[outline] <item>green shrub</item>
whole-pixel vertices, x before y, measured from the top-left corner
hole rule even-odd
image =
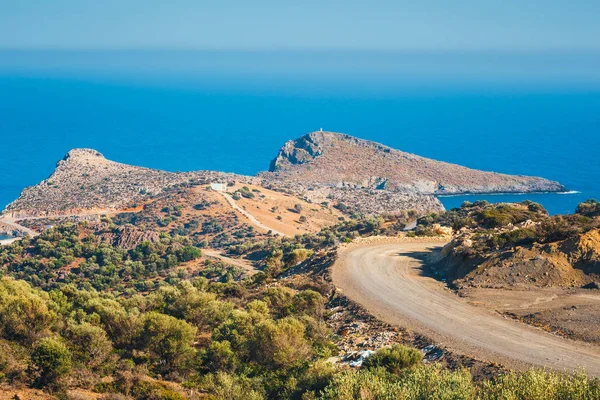
[[[554,399],[559,400],[566,399],[596,399],[600,398],[600,383],[596,380],[589,380],[587,375],[583,372],[579,372],[573,375],[563,374],[542,370],[533,369],[522,373],[518,373],[512,372],[499,378],[495,381],[488,381],[483,384],[481,391],[481,400],[488,400],[502,399],[509,400],[539,400]]]
[[[494,246],[498,248],[511,247],[518,245],[523,245],[533,243],[538,237],[536,231],[532,229],[526,228],[521,228],[523,229],[518,229],[492,236],[490,240],[490,245]]]
[[[480,222],[484,227],[493,228],[498,227],[502,227],[514,222],[515,220],[508,207],[504,207],[501,209],[493,208],[489,208],[482,211],[480,215]]]
[[[396,374],[399,374],[401,370],[412,367],[418,364],[422,361],[423,357],[422,353],[416,349],[411,348],[398,344],[397,344],[390,348],[382,348],[365,360],[363,367],[367,369],[378,368],[383,368],[389,372]]]
[[[300,248],[292,250],[286,258],[286,265],[289,266],[293,266],[298,264],[304,261],[313,255],[313,251],[311,250],[306,249],[302,248]]]
[[[0,384],[5,382],[12,383],[21,380],[26,380],[27,376],[27,368],[30,363],[29,356],[29,349],[16,343],[1,339],[0,340]]]
[[[169,387],[165,384],[160,382],[147,381],[143,380],[136,380],[131,388],[131,394],[137,399],[146,399],[169,400],[187,400],[184,396]]]
[[[59,339],[52,337],[48,337],[39,341],[34,350],[31,357],[32,362],[39,376],[38,383],[42,386],[55,384],[59,378],[67,374],[71,371],[71,355],[66,345]]]
[[[53,323],[57,320],[57,316],[55,312],[49,309],[48,304],[49,296],[45,293],[31,288],[26,282],[22,281],[14,280],[10,278],[2,278],[0,281],[0,334],[8,339],[30,344],[40,337],[48,332]]]
[[[576,210],[576,213],[579,214],[592,217],[595,216],[600,216],[600,202],[594,199],[590,199],[586,201],[579,204]]]
[[[210,374],[203,378],[199,388],[208,393],[211,399],[220,400],[262,400],[266,398],[264,391],[261,384],[255,380],[242,376],[231,375],[223,372],[219,372],[215,374]]]
[[[293,296],[292,303],[292,310],[295,315],[308,315],[317,318],[321,317],[325,310],[325,298],[317,292],[312,290],[304,290]]]
[[[167,315],[155,312],[151,312],[143,316],[142,321],[142,328],[138,341],[140,350],[147,351],[156,371],[160,373],[165,373],[182,371],[185,367],[185,363],[190,359],[194,352],[193,347],[193,343],[196,333],[196,329],[184,321]]]
[[[405,392],[399,382],[383,374],[376,371],[368,370],[362,370],[357,372],[353,371],[346,371],[338,374],[333,378],[331,382],[324,390],[320,398],[324,400],[353,400],[357,399],[374,400],[387,400],[406,399]]]
[[[398,375],[388,373],[383,368],[344,372],[335,376],[330,384],[323,392],[322,399],[327,400],[352,400],[356,399],[389,400],[401,399],[406,400],[474,400],[476,396],[476,389],[467,370],[455,371],[455,372],[444,369],[439,365],[422,365],[418,367],[404,370]]]
[[[234,372],[239,364],[239,361],[234,351],[232,350],[231,345],[228,341],[224,340],[225,341],[213,341],[210,345],[205,356],[205,363],[208,369],[213,372],[223,371],[230,372]]]
[[[268,320],[264,321],[256,326],[252,340],[251,347],[252,358],[258,363],[270,369],[287,368],[293,367],[308,361],[312,358],[313,352],[312,348],[305,336],[305,327],[299,320],[292,317],[287,317],[276,321]]]
[[[99,327],[86,322],[78,324],[73,321],[69,321],[68,328],[65,335],[68,340],[74,360],[78,361],[87,366],[93,368],[100,366],[107,360],[113,349],[112,343],[108,338],[105,331]]]

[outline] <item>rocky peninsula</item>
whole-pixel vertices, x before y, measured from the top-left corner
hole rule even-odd
[[[118,212],[142,206],[170,188],[203,184],[237,182],[286,192],[314,203],[331,203],[343,212],[369,215],[407,213],[419,215],[444,210],[436,195],[475,193],[558,192],[566,190],[560,183],[537,177],[517,176],[475,170],[410,154],[373,142],[338,133],[318,131],[288,142],[281,149],[268,170],[253,177],[210,171],[176,173],[128,165],[108,160],[100,153],[91,149],[73,149],[58,163],[52,175],[35,186],[24,189],[19,198],[7,206],[1,216],[15,220],[48,217],[97,214],[105,212]]]
[[[560,183],[537,177],[525,176],[517,176],[471,169],[457,165],[430,159],[397,150],[381,144],[338,133],[318,131],[313,132],[298,139],[289,141],[281,148],[278,155],[271,163],[269,171],[261,175],[270,179],[307,185],[315,185],[339,188],[361,188],[408,192],[426,195],[444,195],[467,194],[554,192],[559,192],[567,190]]]

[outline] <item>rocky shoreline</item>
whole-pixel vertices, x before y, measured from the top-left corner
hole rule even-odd
[[[350,214],[377,215],[411,212],[417,216],[443,211],[444,207],[436,196],[474,194],[561,192],[567,190],[559,183],[536,177],[516,176],[475,170],[402,152],[380,144],[333,132],[313,132],[298,139],[287,142],[272,162],[269,170],[253,177],[213,171],[203,171],[176,173],[128,165],[108,160],[100,153],[91,149],[73,149],[58,164],[52,175],[35,186],[24,189],[20,196],[3,210],[2,217],[17,220],[31,218],[54,217],[106,212],[117,212],[142,206],[155,196],[178,187],[238,182],[251,183],[299,196],[315,203],[332,203],[343,212]]]

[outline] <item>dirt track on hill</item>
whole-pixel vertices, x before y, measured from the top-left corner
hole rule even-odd
[[[253,275],[259,271],[247,260],[241,259],[236,259],[225,256],[220,251],[211,249],[203,249],[202,252],[206,256],[219,259],[226,263],[240,268],[250,275]]]
[[[267,226],[254,217],[252,214],[238,206],[231,196],[222,192],[217,192],[222,195],[232,208],[236,210],[242,214],[251,221],[252,224],[266,231],[270,231],[274,235],[287,236],[282,233]]]
[[[35,237],[39,235],[39,233],[33,230],[19,224],[13,219],[7,218],[0,218],[0,222],[3,224],[8,226],[16,230],[24,233],[27,234],[32,237]]]
[[[562,371],[584,367],[590,375],[600,376],[600,348],[584,343],[561,338],[546,332],[501,316],[493,311],[468,304],[446,288],[443,283],[422,274],[423,259],[440,243],[397,242],[399,243],[369,244],[351,246],[341,251],[339,260],[333,268],[333,282],[346,296],[360,304],[383,321],[408,328],[431,338],[439,344],[459,353],[469,355],[479,359],[501,363],[509,367],[520,369],[531,366],[540,366]]]
[[[18,223],[19,221],[32,220],[40,220],[58,218],[58,219],[76,217],[94,216],[103,215],[115,215],[124,212],[139,212],[143,208],[139,207],[138,209],[116,210],[108,209],[104,210],[82,211],[78,213],[66,214],[62,214],[22,217],[23,218],[0,217],[0,223],[4,224],[28,235],[32,237],[39,236],[39,233]]]

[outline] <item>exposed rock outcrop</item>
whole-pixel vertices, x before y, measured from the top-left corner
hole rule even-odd
[[[106,230],[97,232],[97,238],[98,242],[111,244],[110,245],[127,249],[133,249],[144,242],[149,242],[154,243],[160,241],[160,236],[159,232],[151,230],[143,230],[131,225],[123,225],[115,228],[111,231]]]
[[[456,238],[445,247],[442,253],[445,257],[443,264],[447,278],[459,287],[512,288],[547,287],[557,286],[568,287],[580,287],[598,280],[600,276],[600,230],[595,229],[582,234],[577,234],[565,240],[552,243],[537,243],[506,249],[487,251],[472,251],[473,242],[468,234]]]

